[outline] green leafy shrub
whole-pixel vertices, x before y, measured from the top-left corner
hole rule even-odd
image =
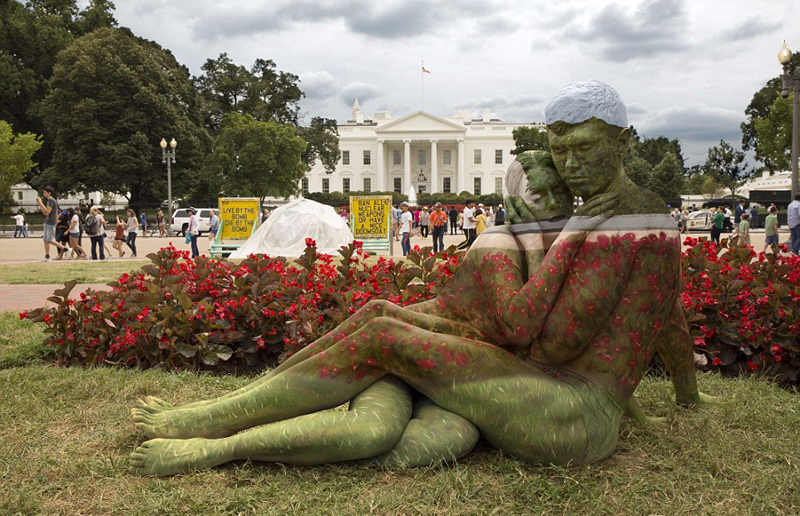
[[[46,344],[53,349],[61,364],[108,364],[149,368],[242,371],[270,366],[332,329],[372,299],[385,299],[401,305],[413,304],[434,297],[456,269],[459,259],[453,247],[435,256],[431,255],[428,248],[415,248],[405,261],[397,262],[381,257],[372,265],[364,259],[368,257],[357,241],[341,249],[338,264],[332,256],[317,254],[314,240],[308,239],[304,255],[293,261],[253,254],[239,264],[203,257],[191,261],[187,252],[168,247],[148,256],[152,263],[109,284],[112,291],[84,291],[77,300],[68,297],[76,282],[69,282],[48,299],[57,306],[21,313],[21,317],[45,322]]]

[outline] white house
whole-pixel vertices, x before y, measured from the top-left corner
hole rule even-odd
[[[36,200],[36,196],[42,196],[41,191],[37,191],[25,182],[15,184],[11,188],[11,194],[18,207],[12,208],[16,211],[21,208],[26,212],[35,212],[39,210]],[[103,204],[103,192],[96,192],[61,195],[56,191],[56,197],[59,201],[59,205],[65,208],[72,206],[88,206],[91,204]],[[106,201],[110,201],[110,207],[117,208],[121,206],[126,206],[128,201],[122,196],[113,194],[106,196]]]
[[[313,192],[390,191],[407,194],[414,199],[417,193],[457,193],[467,191],[475,195],[492,193],[505,194],[503,177],[514,157],[509,153],[515,147],[512,132],[516,127],[533,125],[544,130],[544,124],[507,123],[490,117],[489,109],[484,109],[482,118],[472,119],[470,110],[457,110],[452,117],[443,118],[421,111],[399,118],[393,118],[387,110],[374,112],[371,119],[365,118],[356,99],[353,106],[352,119],[339,126],[341,158],[334,174],[327,174],[321,164],[317,163],[302,181],[303,193]]]

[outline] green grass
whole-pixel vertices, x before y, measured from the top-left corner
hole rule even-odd
[[[0,312],[0,369],[27,365],[38,362],[47,357],[49,351],[43,344],[44,335],[42,331],[45,325],[32,323],[28,320],[20,320],[18,314],[13,312]]]
[[[709,373],[698,377],[703,390],[720,398],[720,404],[682,410],[671,403],[671,386],[663,379],[647,378],[637,392],[647,413],[668,417],[669,429],[637,427],[625,419],[615,455],[599,464],[568,469],[524,464],[482,445],[458,465],[403,471],[385,470],[365,462],[314,467],[292,467],[273,464],[237,463],[205,472],[162,479],[137,477],[127,473],[128,455],[141,440],[127,416],[129,407],[139,397],[150,394],[178,403],[220,394],[245,384],[245,378],[99,368],[60,368],[40,363],[0,370],[0,515],[282,515],[286,514],[323,515],[482,515],[486,514],[607,515],[794,515],[800,513],[800,455],[798,441],[800,406],[798,395],[757,379],[728,380]],[[11,329],[20,345],[42,338],[34,326],[0,320],[4,332]],[[9,353],[12,341],[2,341],[0,357]]]
[[[13,264],[5,264],[0,267],[0,284],[62,284],[73,279],[81,283],[105,283],[117,279],[121,274],[137,269],[150,262],[146,260],[125,260],[113,261],[86,261],[64,262]]]

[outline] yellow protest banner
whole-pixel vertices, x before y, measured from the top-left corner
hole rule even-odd
[[[259,218],[259,198],[219,198],[219,217],[222,223],[222,234],[220,235],[222,239],[245,239],[249,238],[254,224]]]
[[[388,219],[392,201],[392,196],[350,196],[351,228],[354,238],[358,240],[380,238],[384,239],[388,237],[389,232]]]

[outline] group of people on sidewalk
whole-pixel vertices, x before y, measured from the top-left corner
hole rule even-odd
[[[450,228],[450,235],[456,235],[459,229],[464,233],[465,240],[457,247],[462,250],[469,248],[478,236],[488,227],[505,224],[505,212],[503,206],[499,205],[496,210],[490,207],[488,209],[482,204],[475,205],[475,200],[469,199],[465,204],[463,211],[459,212],[454,205],[446,210],[439,201],[430,210],[425,206],[416,208],[412,211],[410,204],[406,201],[392,208],[395,239],[401,242],[403,256],[407,256],[411,248],[410,239],[413,234],[426,239],[430,234],[433,239],[433,252],[439,252],[444,250],[444,236]]]
[[[95,205],[90,208],[85,218],[80,207],[61,210],[54,196],[54,188],[47,186],[42,189],[42,196],[35,199],[44,218],[43,229],[43,238],[45,253],[44,262],[51,261],[50,246],[56,247],[57,253],[52,259],[88,259],[89,255],[83,245],[83,235],[89,237],[91,244],[91,260],[106,260],[112,258],[112,253],[106,242],[106,232],[108,224],[99,206]],[[130,249],[132,258],[137,256],[136,239],[141,227],[146,227],[146,216],[143,212],[140,219],[132,208],[126,211],[127,219],[117,215],[114,230],[113,248],[117,251],[120,258],[125,256],[123,243]],[[165,218],[162,211],[158,210],[157,217],[159,232],[165,237]]]

